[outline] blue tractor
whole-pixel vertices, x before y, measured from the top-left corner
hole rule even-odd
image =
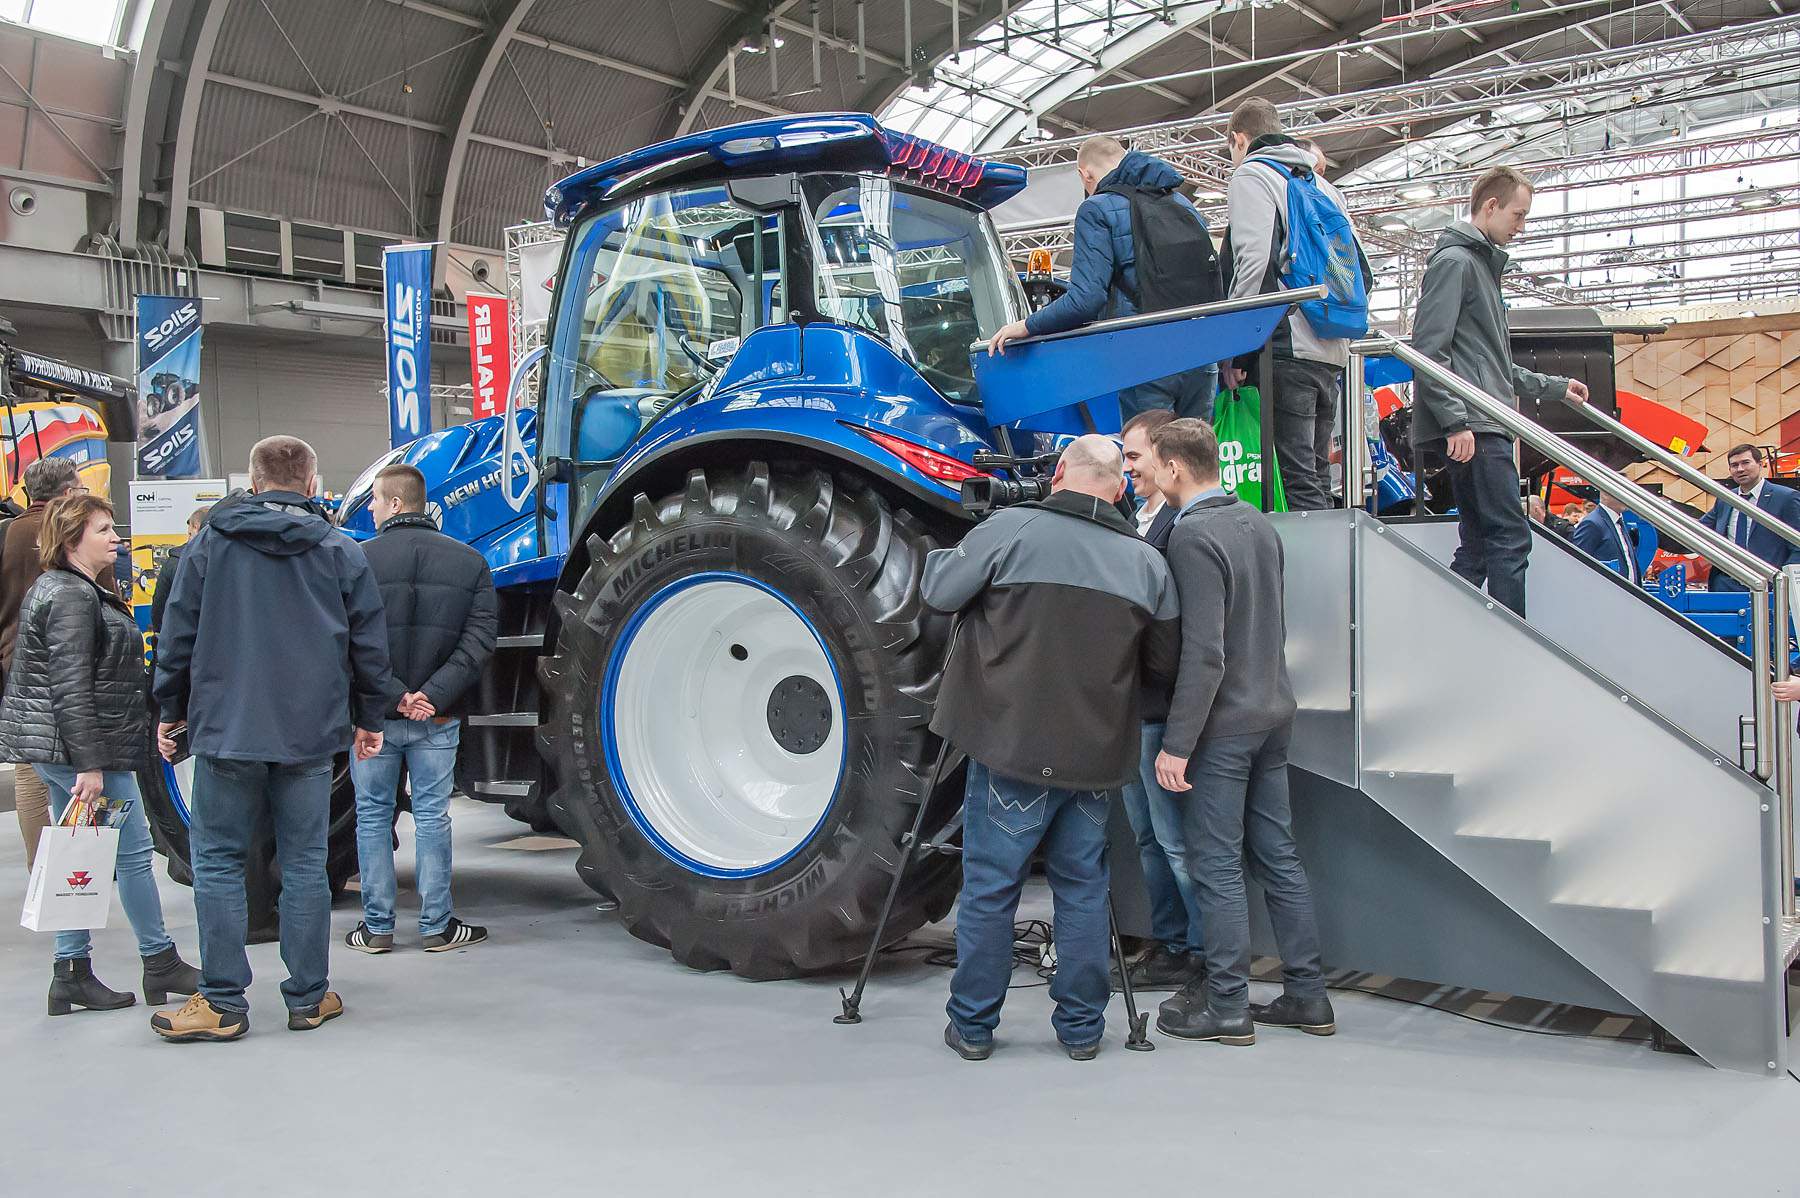
[[[339,520],[355,536],[371,535],[370,480],[376,467],[399,460],[421,467],[443,528],[486,554],[501,594],[502,640],[463,738],[461,788],[580,841],[579,873],[596,891],[615,897],[627,928],[691,966],[769,979],[840,965],[862,956],[920,803],[928,837],[950,834],[961,809],[957,778],[925,794],[936,747],[927,727],[945,655],[948,622],[922,605],[919,583],[927,552],[954,543],[971,522],[961,494],[1029,481],[1057,431],[1117,430],[1117,402],[1100,393],[1261,345],[1286,307],[1277,301],[1221,319],[1121,322],[997,360],[971,349],[1027,308],[986,210],[1025,187],[1023,168],[975,159],[883,128],[865,114],[762,120],[669,141],[578,172],[547,192],[549,214],[569,231],[556,286],[539,407],[440,431],[384,456],[346,495]],[[935,856],[911,870],[888,926],[897,937],[948,912],[957,885],[954,859]]]

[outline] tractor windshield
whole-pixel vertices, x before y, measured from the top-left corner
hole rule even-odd
[[[886,177],[817,175],[805,178],[806,230],[815,264],[815,305],[822,316],[866,329],[882,339],[948,399],[965,403],[977,402],[970,356],[971,343],[989,338],[1005,324],[1024,315],[1024,298],[990,224],[979,211],[951,200],[895,184]]]

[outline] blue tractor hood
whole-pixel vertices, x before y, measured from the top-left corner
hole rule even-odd
[[[764,119],[717,128],[652,145],[581,170],[551,187],[544,198],[548,217],[562,228],[593,207],[623,198],[638,191],[664,188],[674,179],[717,179],[785,172],[877,172],[965,199],[987,210],[1020,192],[1026,184],[1026,170],[1020,166],[982,160],[908,134],[884,129],[873,116],[854,112]]]

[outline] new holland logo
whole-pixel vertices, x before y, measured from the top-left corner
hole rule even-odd
[[[77,889],[85,889],[91,884],[92,878],[89,871],[73,871],[67,879],[69,887]]]

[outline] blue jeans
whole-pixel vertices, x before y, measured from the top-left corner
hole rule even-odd
[[[189,833],[202,969],[201,994],[219,1010],[248,1011],[246,992],[252,977],[245,946],[247,911],[244,883],[246,860],[256,844],[258,823],[266,810],[272,824],[281,882],[279,905],[281,955],[290,975],[281,988],[286,1005],[295,1011],[318,1005],[327,989],[330,930],[330,892],[326,869],[333,767],[332,759],[293,764],[239,761],[197,756]]]
[[[1273,730],[1249,735],[1202,738],[1189,761],[1188,777],[1193,786],[1186,803],[1188,853],[1199,899],[1205,939],[1210,1006],[1224,1013],[1242,1012],[1247,1006],[1251,955],[1245,866],[1264,891],[1272,929],[1283,961],[1286,992],[1300,998],[1322,997],[1325,992],[1313,900],[1292,832],[1288,776],[1288,753],[1292,721]]]
[[[1134,833],[1150,902],[1151,937],[1172,952],[1198,953],[1202,950],[1201,924],[1195,887],[1189,872],[1183,827],[1184,807],[1180,799],[1165,792],[1155,779],[1155,760],[1161,746],[1163,723],[1145,723],[1141,735],[1140,779],[1124,786],[1121,796]]]
[[[1052,789],[995,775],[984,766],[970,759],[965,798],[963,877],[956,924],[957,959],[947,1011],[958,1034],[973,1045],[991,1041],[1014,969],[1014,920],[1033,854],[1041,844],[1053,896],[1057,967],[1049,989],[1056,1006],[1052,1022],[1060,1042],[1078,1048],[1098,1042],[1104,1031],[1104,1010],[1110,996],[1107,846],[1106,831],[1108,792]]]
[[[1210,423],[1218,385],[1219,373],[1217,365],[1210,365],[1121,390],[1119,396],[1122,423],[1144,411],[1157,408],[1172,410],[1178,418],[1196,418]]]
[[[175,946],[166,931],[153,869],[154,847],[135,773],[104,771],[102,793],[109,798],[129,801],[131,805],[122,826],[115,869],[118,897],[138,941],[140,956],[149,957]],[[68,765],[38,764],[32,767],[48,786],[53,819],[59,821],[71,800],[77,771]],[[89,957],[92,946],[88,930],[71,930],[56,933],[55,959],[63,960]]]
[[[395,922],[396,885],[393,849],[393,829],[398,781],[402,762],[408,771],[415,835],[416,881],[421,900],[419,928],[422,937],[443,933],[451,917],[451,832],[449,805],[459,741],[460,722],[390,720],[385,723],[383,747],[377,757],[352,763],[351,774],[356,790],[357,845],[365,924],[371,933],[392,934]]]

